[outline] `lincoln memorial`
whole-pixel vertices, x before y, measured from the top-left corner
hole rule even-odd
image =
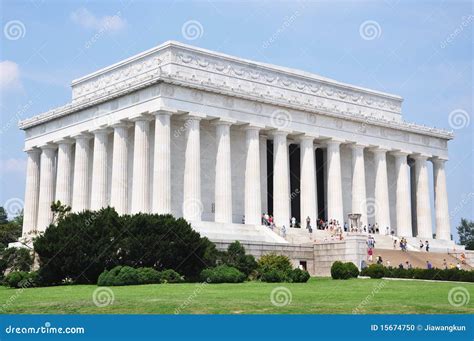
[[[20,122],[19,127],[25,131],[25,147],[27,166],[23,237],[28,238],[44,231],[52,221],[51,202],[59,200],[77,212],[111,206],[120,214],[147,212],[185,217],[202,235],[216,241],[231,241],[236,239],[277,245],[289,242],[278,232],[285,225],[287,235],[292,236],[290,222],[293,217],[305,227],[307,217],[314,225],[319,219],[350,223],[349,214],[360,214],[360,226],[377,225],[382,234],[387,228],[397,236],[405,236],[413,245],[419,239],[448,245],[451,241],[445,166],[448,156],[447,143],[453,137],[452,132],[406,122],[402,116],[402,97],[343,83],[307,72],[243,59],[170,41],[154,48],[72,81],[72,98],[69,103]],[[262,214],[273,215],[276,231],[262,225]],[[430,193],[430,181],[433,186],[434,199]]]

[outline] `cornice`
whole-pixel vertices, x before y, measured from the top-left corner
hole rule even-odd
[[[379,117],[378,113],[385,112],[395,115],[400,115],[402,101],[400,97],[348,85],[306,73],[249,61],[173,42],[168,42],[155,48],[73,81],[73,101],[65,105],[20,122],[18,127],[25,129],[113,99],[161,82],[242,98],[297,110],[306,111],[357,122],[408,131],[451,140],[453,133],[444,130],[426,127],[396,119],[390,120]]]

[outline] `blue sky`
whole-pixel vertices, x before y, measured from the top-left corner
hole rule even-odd
[[[473,98],[473,40],[474,12],[470,1],[318,1],[307,2],[245,1],[68,1],[29,0],[21,1],[5,1],[1,0],[0,91],[0,205],[6,205],[11,212],[23,202],[25,176],[25,156],[22,151],[24,135],[17,127],[17,121],[66,103],[71,99],[70,84],[71,80],[169,40],[175,40],[249,59],[301,69],[344,82],[400,95],[404,98],[403,117],[408,121],[454,130],[456,138],[449,143],[450,161],[446,164],[452,229],[462,217],[473,219],[474,193],[473,124],[472,120]]]

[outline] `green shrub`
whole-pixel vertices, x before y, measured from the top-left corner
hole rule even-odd
[[[295,283],[305,283],[309,280],[310,276],[310,275],[307,271],[296,268],[297,269],[293,269],[290,274],[291,281]]]
[[[38,275],[36,272],[14,271],[6,276],[4,281],[7,286],[14,288],[24,288],[33,287],[37,286],[39,281]]]
[[[117,276],[115,285],[135,285],[140,284],[139,279],[138,273],[137,269],[127,266],[123,266]]]
[[[359,271],[357,267],[351,262],[344,263],[339,261],[337,261],[332,264],[331,269],[331,277],[334,279],[344,279],[357,278],[359,274]]]
[[[20,271],[29,272],[33,264],[33,259],[30,250],[23,248],[7,248],[0,252],[0,272],[2,276],[8,268],[11,271]]]
[[[212,268],[204,269],[201,273],[201,280],[206,281],[212,283],[240,283],[244,281],[246,277],[246,275],[237,269],[226,265],[222,265]]]
[[[161,283],[161,273],[156,270],[152,268],[141,267],[143,268],[137,268],[138,279],[140,284],[156,284]]]
[[[257,270],[261,278],[266,272],[272,271],[271,276],[265,276],[265,278],[275,277],[277,271],[280,274],[276,275],[285,279],[285,280],[289,278],[289,275],[292,270],[291,260],[286,256],[273,254],[269,254],[261,257],[258,261],[258,266]]]
[[[243,273],[248,277],[251,273],[257,269],[258,265],[256,259],[251,255],[246,255],[245,248],[241,245],[239,241],[235,241],[235,242],[229,245],[227,251],[223,253],[222,260],[223,263],[229,266],[237,269]]]
[[[162,272],[161,273],[161,283],[180,283],[184,282],[184,280],[182,276],[178,273],[175,271],[171,269],[169,269]]]
[[[387,271],[386,271],[384,266],[380,264],[372,264],[368,266],[370,267],[365,268],[362,274],[365,276],[368,276],[372,278],[376,278],[378,279],[384,277]]]
[[[286,282],[290,281],[291,277],[290,279],[289,275],[291,272],[285,272],[274,268],[265,271],[262,273],[260,279],[264,282],[274,283],[277,282]]]

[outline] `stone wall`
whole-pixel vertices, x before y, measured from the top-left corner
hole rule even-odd
[[[361,261],[366,259],[367,251],[366,240],[366,236],[349,236],[344,240],[327,242],[319,244],[307,245],[281,245],[243,242],[242,244],[245,248],[247,253],[252,255],[258,259],[263,255],[273,253],[285,255],[289,257],[294,267],[297,267],[301,261],[305,261],[307,265],[307,269],[311,276],[330,276],[330,270],[332,263],[338,260],[345,262],[352,262],[360,268]],[[215,242],[217,248],[222,251],[227,249],[229,242]]]

